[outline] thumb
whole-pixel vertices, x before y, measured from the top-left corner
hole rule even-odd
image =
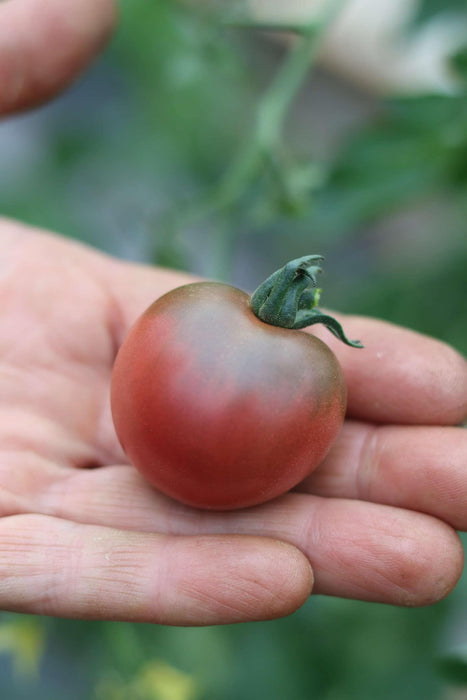
[[[14,2],[5,2],[0,5],[0,114],[8,114],[37,104],[53,96],[67,86],[86,66],[105,43],[110,35],[116,20],[116,5],[114,0],[18,0]]]

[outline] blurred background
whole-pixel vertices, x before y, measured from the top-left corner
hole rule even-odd
[[[185,269],[250,289],[287,260],[312,252],[326,255],[323,302],[328,307],[380,317],[447,340],[465,354],[467,350],[467,13],[465,0],[258,0],[144,0],[122,4],[120,29],[105,54],[65,95],[36,111],[0,122],[0,213],[76,238],[121,257]],[[151,700],[459,700],[467,699],[467,579],[465,575],[453,594],[432,608],[411,610],[315,596],[293,616],[276,622],[196,629],[44,619],[0,614],[0,681],[4,700],[42,699]]]

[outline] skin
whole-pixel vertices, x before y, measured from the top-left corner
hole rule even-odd
[[[117,17],[116,4],[111,0],[11,0],[0,4],[0,114],[8,114],[40,104],[73,82],[102,48],[111,35]]]
[[[165,493],[191,506],[224,510],[255,505],[287,492],[301,481],[322,461],[339,431],[345,416],[346,400],[345,382],[337,360],[326,344],[309,334],[275,327],[260,321],[251,310],[249,295],[228,285],[208,282],[181,286],[152,304],[131,329],[118,354],[112,378],[112,412],[118,436],[130,460],[151,483]]]
[[[403,605],[424,605],[442,598],[454,587],[463,568],[463,550],[454,529],[467,530],[466,430],[452,426],[466,418],[467,372],[465,360],[445,344],[381,321],[353,317],[339,318],[353,336],[365,338],[365,352],[347,348],[324,332],[341,364],[350,390],[346,423],[325,461],[296,491],[259,506],[229,513],[205,512],[180,505],[150,487],[130,464],[121,449],[111,419],[109,391],[113,361],[131,325],[153,299],[190,279],[172,272],[117,261],[81,245],[3,219],[0,225],[0,293],[2,305],[0,336],[0,608],[70,617],[141,620],[171,624],[209,624],[278,617],[292,611],[307,599],[314,579],[314,592]],[[384,409],[373,397],[385,395]],[[367,382],[367,391],[351,391]]]
[[[441,599],[455,586],[463,567],[463,550],[455,529],[467,530],[467,432],[455,426],[467,418],[467,362],[446,344],[378,320],[353,317],[340,318],[349,336],[363,339],[365,353],[341,345],[323,330],[315,332],[329,344],[342,365],[349,393],[347,418],[339,438],[320,467],[296,491],[263,505],[229,513],[209,513],[181,506],[151,488],[128,463],[120,447],[111,421],[109,391],[112,363],[129,327],[155,298],[191,279],[172,272],[122,263],[56,236],[0,219],[0,609],[72,617],[198,625],[268,619],[288,614],[305,602],[314,584],[313,592],[402,605],[427,605]],[[44,33],[30,21],[39,7],[58,8],[63,0],[18,0],[0,5],[0,68],[2,84],[25,84],[8,100],[9,111],[45,98],[49,91],[33,79],[40,66],[48,68],[50,83],[58,88],[74,78],[77,72],[49,63],[51,53],[67,50],[58,33],[53,47],[40,46],[29,62],[7,61]],[[84,32],[69,49],[81,57],[74,65],[82,69],[95,47],[94,36],[106,37],[115,12],[110,3],[93,0],[68,0],[67,9],[77,17],[91,12],[92,42]],[[21,3],[24,14],[19,26],[9,22]]]

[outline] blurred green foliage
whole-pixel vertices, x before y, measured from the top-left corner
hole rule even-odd
[[[284,47],[252,29],[228,27],[185,2],[122,3],[121,30],[102,60],[69,94],[45,109],[2,125],[22,144],[0,188],[0,212],[88,241],[113,252],[238,280],[252,286],[287,259],[321,251],[329,257],[324,304],[392,320],[445,339],[467,353],[467,228],[467,79],[465,51],[452,57],[459,85],[457,92],[375,101],[369,117],[343,135],[338,147],[323,155],[312,133],[293,133],[294,111],[304,107],[291,102],[289,118],[279,141],[243,172],[231,168],[258,133],[258,107],[287,55]],[[406,610],[333,599],[313,598],[297,614],[278,622],[205,629],[175,629],[146,625],[40,620],[44,648],[34,647],[38,659],[44,651],[39,682],[26,674],[18,681],[8,659],[31,659],[31,639],[24,649],[23,618],[3,614],[1,670],[7,700],[67,698],[186,700],[312,700],[427,700],[440,698],[444,686],[440,671],[458,680],[466,679],[463,654],[436,665],[435,660],[466,599],[465,579],[449,599],[428,609]],[[449,9],[467,15],[465,2],[428,0],[420,4],[419,23]],[[235,196],[224,197],[230,171],[237,175]],[[314,91],[313,78],[303,90]]]
[[[288,618],[269,623],[253,623],[234,626],[182,629],[159,626],[51,620],[44,620],[48,640],[47,653],[43,662],[40,684],[26,678],[12,686],[6,681],[4,688],[15,688],[12,698],[30,698],[34,688],[34,697],[52,698],[66,696],[72,700],[95,698],[99,700],[140,700],[160,700],[182,700],[260,700],[264,699],[325,700],[404,700],[439,698],[442,684],[435,665],[435,652],[449,606],[447,601],[427,609],[409,610],[349,601],[316,597],[311,599],[301,610]],[[153,679],[152,687],[144,691],[149,678]]]
[[[417,10],[415,16],[415,21],[418,23],[422,23],[437,17],[442,14],[450,13],[455,14],[462,14],[466,12],[465,0],[422,0],[418,4]]]

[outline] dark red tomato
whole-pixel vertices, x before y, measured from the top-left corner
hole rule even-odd
[[[306,477],[323,459],[341,427],[346,409],[346,389],[340,365],[326,344],[305,332],[277,327],[259,320],[251,311],[249,295],[228,285],[210,282],[190,284],[173,290],[152,304],[130,330],[118,354],[112,380],[112,413],[117,434],[130,460],[151,484],[166,494],[190,506],[214,509],[234,509],[264,502],[288,491]]]

